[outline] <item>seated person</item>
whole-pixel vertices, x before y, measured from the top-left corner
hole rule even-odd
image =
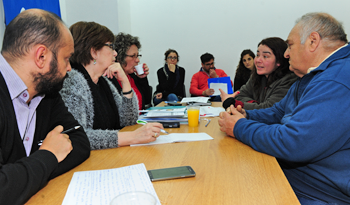
[[[90,147],[88,139],[83,129],[78,129],[68,134],[62,134],[61,132],[79,125],[72,115],[65,106],[58,92],[67,73],[71,68],[67,61],[74,51],[74,44],[71,34],[62,21],[57,15],[43,10],[35,9],[30,9],[22,12],[9,23],[5,30],[2,50],[0,57],[0,182],[0,204],[23,204],[48,183],[52,179],[72,169],[87,159],[90,154]]]
[[[236,70],[236,74],[234,80],[234,92],[238,90],[244,85],[246,84],[246,83],[249,79],[251,75],[251,73],[255,66],[254,62],[255,54],[249,49],[242,51],[239,63]]]
[[[266,109],[246,110],[238,106],[236,110],[232,105],[227,112],[221,112],[219,121],[220,129],[228,135],[233,137],[257,151],[276,157],[285,175],[299,200],[301,205],[350,205],[350,186],[349,182],[350,170],[350,117],[349,101],[350,91],[350,46],[341,23],[327,13],[310,13],[303,16],[292,29],[287,39],[288,47],[283,55],[290,60],[290,68],[299,78],[292,86],[285,97],[281,101]]]
[[[214,94],[214,89],[209,89],[208,84],[208,79],[211,78],[226,77],[227,75],[223,70],[215,68],[214,63],[214,57],[213,55],[209,53],[205,53],[200,57],[202,66],[199,71],[192,76],[190,88],[190,94],[193,96],[201,96],[208,97]],[[221,101],[221,99],[219,95],[218,96],[214,96],[210,99],[213,101]],[[231,84],[233,85],[232,82],[231,80]]]
[[[157,85],[157,89],[155,92],[155,96],[153,100],[154,106],[158,104],[163,101],[181,101],[181,99],[187,95],[184,93],[184,89],[185,69],[177,65],[179,58],[177,51],[172,49],[170,49],[165,52],[165,65],[157,71],[158,80],[159,84]]]
[[[140,58],[143,56],[139,54],[139,49],[142,47],[137,37],[132,36],[129,34],[125,34],[121,32],[116,36],[114,44],[115,44],[115,50],[118,54],[115,61],[119,62],[128,78],[130,82],[131,86],[135,93],[137,97],[139,105],[139,110],[146,109],[151,107],[151,103],[152,95],[147,77],[149,73],[149,69],[146,63],[143,62],[144,74],[140,75],[137,74],[135,67],[140,62]],[[119,80],[119,82],[114,78],[112,78],[112,81],[115,86],[118,87],[122,86]]]
[[[84,128],[90,141],[91,149],[100,149],[109,148],[141,143],[147,143],[155,140],[163,126],[158,123],[150,123],[132,132],[118,132],[122,127],[135,124],[138,118],[138,105],[136,97],[128,79],[119,63],[115,63],[114,61],[117,54],[114,49],[114,34],[106,27],[94,22],[78,22],[69,27],[74,40],[74,53],[70,59],[71,61],[72,69],[69,73],[69,77],[65,79],[63,88],[60,92],[65,103],[69,110]],[[121,94],[117,89],[105,76],[101,76],[106,73],[107,67],[109,72],[106,75],[117,78],[123,86]]]
[[[284,52],[288,46],[285,41],[277,37],[270,37],[262,40],[258,45],[257,55],[254,60],[255,65],[251,77],[246,84],[233,94],[229,95],[221,91],[221,97],[223,101],[223,106],[226,110],[232,103],[235,107],[240,104],[246,110],[258,109],[271,107],[275,103],[280,101],[286,94],[293,83],[297,80],[297,76],[289,70],[289,62],[284,56]]]

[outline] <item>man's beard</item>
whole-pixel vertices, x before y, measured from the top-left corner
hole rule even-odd
[[[54,56],[50,63],[50,69],[48,73],[44,74],[33,74],[34,78],[34,82],[37,82],[35,90],[37,91],[38,95],[49,94],[60,91],[62,89],[64,80],[68,75],[67,73],[66,76],[62,77],[59,76],[57,59],[56,55],[54,55]]]

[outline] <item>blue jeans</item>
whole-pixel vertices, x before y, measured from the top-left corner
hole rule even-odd
[[[174,94],[172,93],[168,95],[165,100],[168,101],[177,101],[175,102],[179,101],[178,97]],[[157,105],[164,100],[164,98],[158,99],[155,97],[154,96],[153,102],[155,107]]]

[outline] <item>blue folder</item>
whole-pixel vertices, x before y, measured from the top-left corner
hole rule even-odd
[[[228,94],[233,94],[233,91],[231,81],[229,76],[225,77],[215,78],[209,78],[208,81],[208,86],[210,89],[210,83],[225,83],[227,84],[227,88]]]

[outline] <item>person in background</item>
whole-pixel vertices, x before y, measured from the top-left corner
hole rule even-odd
[[[135,66],[139,64],[142,55],[139,54],[139,50],[141,47],[138,37],[135,37],[129,34],[121,33],[116,36],[114,44],[115,46],[115,50],[118,54],[115,61],[119,62],[128,78],[131,85],[137,97],[139,105],[140,110],[148,108],[152,106],[151,102],[152,98],[152,95],[147,77],[149,73],[149,69],[146,63],[143,62],[144,74],[138,75],[136,71]],[[119,90],[122,85],[114,77],[112,81]]]
[[[211,78],[226,77],[227,75],[223,70],[215,68],[214,63],[214,57],[213,55],[209,53],[205,53],[200,57],[202,66],[199,71],[192,76],[190,88],[190,92],[192,96],[203,96],[208,97],[214,94],[214,89],[210,89],[208,86],[208,79]],[[219,95],[217,96],[213,96],[210,101],[221,101],[221,99]],[[233,86],[232,82],[231,80],[231,83]]]
[[[237,67],[236,74],[234,80],[234,92],[238,90],[244,85],[246,84],[246,83],[249,79],[251,75],[251,73],[255,66],[254,62],[255,54],[249,49],[247,49],[242,51],[239,63]]]
[[[253,69],[251,77],[246,84],[233,94],[229,95],[221,91],[221,97],[223,101],[223,106],[226,110],[231,104],[235,106],[241,105],[246,110],[258,109],[271,107],[275,103],[280,101],[287,93],[292,84],[297,80],[297,76],[289,70],[289,64],[288,59],[283,56],[287,46],[287,45],[283,39],[276,37],[270,37],[262,40],[258,45],[257,55],[254,60],[255,66]]]
[[[221,131],[250,146],[257,151],[276,157],[286,177],[302,205],[335,205],[341,205],[350,204],[350,186],[349,182],[350,170],[350,131],[349,127],[350,121],[350,103],[349,99],[350,93],[350,47],[342,25],[331,15],[324,13],[308,13],[299,19],[287,38],[288,47],[284,53],[285,57],[289,58],[290,68],[299,78],[293,85],[283,99],[270,108],[255,110],[246,110],[238,106],[236,110],[232,105],[228,111],[220,113],[219,123]]]
[[[125,126],[136,124],[138,117],[138,105],[136,97],[128,79],[119,63],[114,62],[117,55],[114,49],[114,34],[106,27],[94,22],[77,22],[70,27],[74,42],[75,53],[70,58],[72,69],[69,73],[69,77],[65,79],[63,88],[60,92],[65,103],[69,110],[84,128],[90,141],[91,149],[103,149],[142,143],[147,143],[155,140],[163,126],[159,123],[150,123],[132,132],[119,132],[119,130]],[[103,74],[118,79],[122,86],[121,94],[117,89]]]
[[[168,49],[165,53],[165,65],[157,71],[158,80],[159,84],[157,85],[157,89],[155,92],[155,96],[153,100],[154,106],[165,100],[170,101],[181,101],[181,99],[187,95],[184,92],[185,69],[177,65],[179,58],[177,51],[172,49]]]
[[[10,22],[5,31],[0,58],[0,182],[0,204],[24,204],[31,197],[48,183],[48,181],[72,169],[87,159],[90,154],[90,148],[89,141],[83,129],[79,128],[68,134],[62,134],[61,132],[80,125],[65,106],[58,92],[61,88],[67,71],[71,70],[69,59],[74,51],[73,39],[68,29],[57,15],[43,10],[35,9],[30,9],[22,12]]]

